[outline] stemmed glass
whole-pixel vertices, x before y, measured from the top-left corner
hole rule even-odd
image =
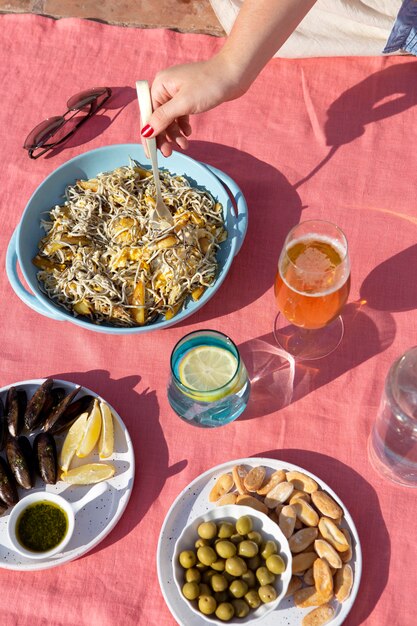
[[[340,313],[348,298],[350,287],[350,265],[346,237],[339,227],[329,222],[319,220],[304,221],[293,228],[287,236],[279,260],[275,283],[275,295],[279,311],[275,320],[274,335],[278,344],[297,359],[308,360],[322,358],[335,350],[343,337],[344,327]]]

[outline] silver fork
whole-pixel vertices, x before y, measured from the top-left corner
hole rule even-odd
[[[167,228],[173,225],[174,221],[170,211],[163,201],[161,190],[157,157],[156,138],[146,139],[146,142],[151,161],[156,191],[156,205],[154,209],[151,213],[150,219],[156,227],[163,229]],[[142,125],[147,124],[152,112],[152,105],[148,81],[136,81],[137,94],[142,122]]]

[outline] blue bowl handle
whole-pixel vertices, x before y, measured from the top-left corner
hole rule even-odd
[[[203,164],[220,180],[233,197],[237,207],[236,228],[235,232],[236,234],[236,244],[235,257],[238,253],[243,243],[248,227],[248,209],[246,201],[241,190],[234,180],[228,175],[222,171],[208,164]]]
[[[58,315],[51,312],[39,302],[39,300],[24,287],[17,273],[17,263],[18,261],[16,249],[18,228],[16,228],[12,236],[7,249],[6,258],[6,272],[10,283],[15,293],[25,304],[38,313],[52,319],[61,321],[65,318],[62,318]]]

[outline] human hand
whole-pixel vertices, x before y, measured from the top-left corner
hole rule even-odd
[[[241,95],[237,83],[226,70],[225,63],[218,57],[213,57],[207,61],[175,66],[165,69],[157,74],[151,88],[151,95],[154,112],[141,132],[142,138],[156,137],[158,146],[164,156],[170,156],[175,145],[183,149],[188,147],[188,138],[192,131],[189,119],[190,115],[210,110],[224,101],[232,99]]]

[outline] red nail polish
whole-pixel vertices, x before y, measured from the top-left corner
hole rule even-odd
[[[154,129],[148,124],[144,126],[141,131],[141,135],[146,138],[151,136],[154,132]]]

